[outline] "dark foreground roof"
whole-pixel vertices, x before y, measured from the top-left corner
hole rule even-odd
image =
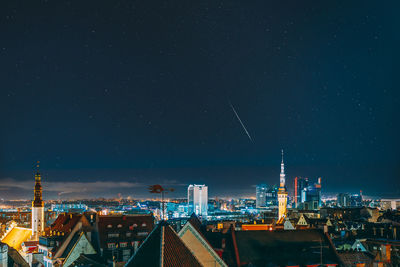
[[[74,266],[95,267],[106,267],[106,265],[104,264],[102,259],[97,255],[96,254],[92,255],[86,255],[82,254],[70,265]]]
[[[284,266],[291,264],[299,265],[316,264],[320,263],[320,252],[322,243],[322,259],[324,264],[329,263],[341,264],[341,261],[328,237],[321,231],[314,229],[309,229],[305,230],[279,231],[234,231],[231,238],[236,240],[233,244],[233,249],[237,252],[231,253],[239,256],[240,264],[243,265],[251,264],[257,266],[263,266],[270,264]],[[235,247],[235,242],[237,245],[237,250]],[[235,260],[237,261],[237,256]]]
[[[28,267],[29,267],[29,265],[25,260],[19,253],[18,251],[13,248],[9,246],[8,247],[8,266]]]
[[[161,266],[161,262],[163,262],[163,266],[167,267],[194,266],[201,266],[197,260],[177,235],[168,223],[164,222],[160,222],[143,243],[135,254],[130,258],[125,267],[142,266],[154,267]]]

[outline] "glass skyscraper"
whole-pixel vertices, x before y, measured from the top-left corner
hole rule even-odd
[[[194,212],[196,215],[201,216],[207,216],[208,212],[208,187],[205,185],[199,185],[193,184],[195,185],[189,185],[188,188],[188,215],[190,215]]]

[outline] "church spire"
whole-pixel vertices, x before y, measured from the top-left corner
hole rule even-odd
[[[32,218],[31,220],[32,230],[32,235],[31,239],[36,241],[44,230],[45,223],[44,216],[44,202],[42,197],[42,193],[41,176],[39,169],[39,160],[36,165],[35,181],[34,190],[34,199],[32,202],[32,210],[31,214]]]
[[[285,180],[284,163],[283,154],[283,150],[282,148],[281,155],[282,159],[281,160],[281,165],[280,182],[280,186],[277,194],[278,196],[278,222],[283,224],[283,220],[286,216],[287,210],[287,198],[288,194],[285,187]]]
[[[280,181],[280,188],[284,188],[285,186],[285,178],[284,165],[283,152],[283,148],[281,151],[281,158],[282,156],[281,162],[281,166]]]
[[[41,175],[39,171],[40,163],[41,162],[37,161],[36,168],[35,180],[34,193],[34,200],[32,204],[33,207],[43,207],[44,205],[42,197],[42,190],[41,179]]]

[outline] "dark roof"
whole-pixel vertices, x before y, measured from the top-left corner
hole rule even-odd
[[[202,231],[202,224],[201,222],[195,213],[192,213],[188,221],[200,234]]]
[[[132,237],[128,240],[144,240],[147,235],[138,235],[139,232],[145,232],[149,233],[153,230],[154,226],[154,218],[151,214],[147,215],[140,214],[142,215],[115,215],[99,216],[98,221],[98,229],[100,245],[103,249],[107,247],[107,242],[111,241],[108,237],[108,233],[121,233],[132,232]],[[122,236],[116,239],[117,240],[121,241]]]
[[[14,266],[25,267],[29,267],[29,265],[25,260],[19,253],[18,251],[13,248],[9,246],[8,247],[8,266]]]
[[[74,247],[79,240],[82,233],[82,231],[77,231],[69,242],[67,246],[64,250],[60,258],[66,258]]]
[[[299,265],[312,264],[318,264],[320,261],[320,240],[322,240],[323,263],[335,263],[340,264],[341,262],[332,244],[328,238],[322,231],[315,229],[308,229],[306,230],[278,231],[235,231],[234,235],[236,239],[237,250],[241,264],[252,264],[258,266],[263,266],[268,263],[282,266],[286,266],[290,263],[295,263]]]
[[[347,251],[343,252],[340,252],[339,255],[341,259],[347,267],[348,266],[355,266],[357,262],[358,263],[365,263],[367,267],[368,266],[372,265],[372,264],[374,260],[374,256],[370,253],[366,252],[352,251]]]
[[[76,266],[95,267],[104,267],[106,266],[99,257],[98,255],[86,255],[82,254],[70,265],[72,266]]]
[[[168,267],[201,266],[200,264],[194,256],[185,245],[168,223],[164,222],[160,222],[146,239],[134,255],[129,260],[125,266],[133,267],[134,266],[146,266],[150,267],[161,266],[161,261],[163,261],[163,266]]]

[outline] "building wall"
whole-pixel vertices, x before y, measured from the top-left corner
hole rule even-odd
[[[266,205],[266,197],[267,189],[268,189],[266,184],[259,184],[261,185],[257,185],[256,190],[256,206],[257,208],[261,207],[265,207]]]
[[[208,212],[208,187],[204,185],[189,185],[188,190],[188,213],[189,215],[194,212],[197,215],[207,216]]]
[[[7,267],[8,265],[8,246],[6,244],[2,243],[0,243],[0,267]]]
[[[287,206],[287,193],[285,192],[278,192],[278,196],[279,206],[278,208],[279,212],[278,219],[280,219],[284,216],[286,216]]]
[[[44,231],[45,222],[44,219],[44,207],[32,207],[32,234],[35,238],[33,239],[37,240],[39,235]]]

